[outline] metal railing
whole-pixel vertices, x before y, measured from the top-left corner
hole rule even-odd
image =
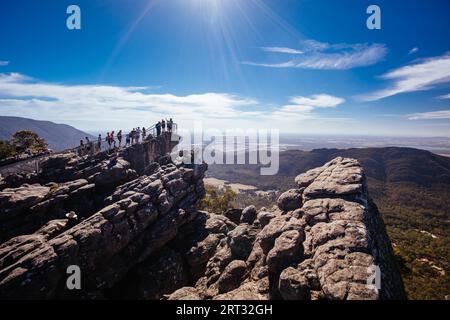
[[[164,132],[168,132],[177,133],[177,128],[178,128],[177,124],[172,122],[171,125],[171,129],[169,130],[168,122],[166,122],[166,124],[165,128],[160,127],[162,128],[161,129],[160,133]],[[156,124],[146,129],[147,136],[154,136],[152,137],[158,136],[156,128]]]
[[[16,173],[30,173],[39,172],[41,167],[41,163],[48,158],[51,157],[72,152],[76,153],[79,157],[88,156],[93,156],[101,152],[105,152],[111,150],[108,148],[102,148],[106,143],[103,139],[101,143],[94,140],[82,146],[79,146],[48,154],[42,155],[19,161],[0,167],[0,175],[4,177]],[[146,129],[146,137],[150,136],[157,137],[156,124]],[[177,124],[173,122],[170,132],[166,124],[164,132],[161,128],[161,133],[168,132],[177,133]],[[142,141],[144,141],[144,136],[142,136]],[[122,147],[126,147],[125,143]]]

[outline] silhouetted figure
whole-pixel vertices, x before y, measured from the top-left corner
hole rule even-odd
[[[114,132],[116,131],[112,131],[110,135],[111,143],[112,145],[113,143],[113,148],[116,148],[116,139],[115,141]]]
[[[126,145],[124,146],[130,146],[130,134],[129,132],[126,136]]]
[[[119,142],[119,148],[121,147],[122,139],[122,130],[119,130],[118,134],[117,132],[117,138]]]
[[[87,137],[85,137],[86,143],[86,149],[87,153],[90,153],[91,151],[91,143],[89,138]]]
[[[141,130],[139,126],[136,130],[136,143],[139,143],[140,139]]]
[[[110,132],[107,132],[105,139],[105,141],[106,141],[108,145],[108,149],[111,149],[111,143]]]
[[[67,228],[70,228],[76,225],[77,225],[78,221],[78,217],[75,213],[74,211],[71,211],[65,215],[68,220],[67,224],[66,225]]]
[[[173,125],[173,121],[171,117],[170,120],[167,121],[167,127],[169,132],[171,133],[172,131]]]
[[[83,156],[84,154],[85,149],[84,142],[81,138],[80,142],[79,151],[80,156]]]
[[[159,121],[155,126],[158,138],[160,136],[161,132],[161,124]]]
[[[98,136],[97,145],[98,151],[101,151],[102,138],[100,133]]]
[[[145,139],[146,135],[146,130],[144,126],[142,129],[142,133],[143,141]]]
[[[164,119],[162,119],[161,122],[162,131],[164,132],[166,127],[166,123]]]
[[[135,130],[134,127],[130,133],[131,140],[131,144],[133,145],[135,141]]]

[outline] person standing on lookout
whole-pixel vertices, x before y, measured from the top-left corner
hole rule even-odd
[[[173,121],[171,117],[170,120],[167,121],[167,127],[170,134],[172,131],[173,125]]]
[[[122,130],[119,130],[118,134],[117,132],[117,138],[119,142],[119,148],[121,147],[122,139]]]
[[[142,139],[144,140],[146,136],[146,130],[144,126],[142,129]]]
[[[155,126],[157,134],[157,136],[160,136],[161,132],[161,124],[158,120],[158,122]]]
[[[129,132],[126,136],[126,145],[124,146],[130,146],[130,139],[131,141],[130,137],[130,133]]]
[[[110,135],[111,143],[113,144],[113,148],[116,148],[116,142],[114,136],[115,131],[112,131]]]
[[[137,127],[136,132],[136,142],[139,143],[141,131],[140,127]]]
[[[111,149],[111,143],[110,132],[107,132],[105,139],[105,140],[108,144],[108,149]]]
[[[161,122],[162,132],[164,132],[166,127],[166,123],[164,119],[162,119]]]
[[[101,134],[98,135],[97,145],[98,151],[101,151],[101,147],[102,139]]]

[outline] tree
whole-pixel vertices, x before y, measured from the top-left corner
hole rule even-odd
[[[13,146],[7,141],[0,140],[0,160],[13,156],[14,156],[15,152],[15,150]]]
[[[23,130],[21,131],[17,131],[13,136],[11,143],[17,153],[23,153],[27,150],[30,150],[33,154],[42,152],[48,149],[48,145],[44,139],[40,138],[37,134],[31,131],[27,130]]]
[[[225,212],[229,209],[233,208],[233,203],[236,199],[237,194],[230,188],[226,187],[222,192],[212,187],[206,187],[206,196],[201,200],[199,204],[199,208],[205,210],[215,213],[223,214]]]

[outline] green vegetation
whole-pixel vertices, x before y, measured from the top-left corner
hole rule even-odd
[[[450,158],[436,155],[426,151],[408,148],[393,148],[367,148],[342,150],[334,149],[320,149],[309,152],[297,150],[289,150],[280,154],[280,172],[274,176],[260,176],[258,165],[211,165],[208,170],[210,176],[236,183],[252,184],[262,190],[276,189],[283,191],[295,187],[294,178],[299,174],[321,165],[338,156],[356,158],[361,162],[366,174],[370,194],[382,215],[389,235],[392,241],[395,253],[401,268],[408,299],[443,299],[450,294],[450,170]],[[249,204],[254,199],[247,199]]]
[[[5,159],[11,157],[15,155],[15,150],[13,146],[7,141],[0,140],[0,160]]]
[[[11,142],[12,145],[15,149],[16,153],[20,154],[26,151],[26,150],[30,150],[33,154],[42,152],[47,150],[48,146],[44,139],[40,138],[37,134],[31,131],[27,130],[23,130],[21,131],[17,131],[13,136]]]
[[[210,187],[206,187],[206,194],[204,198],[198,202],[198,209],[204,210],[215,213],[219,213],[223,214],[225,212],[229,209],[234,208],[236,198],[237,194],[230,188],[226,187],[223,191],[216,188]]]
[[[400,184],[388,184],[383,187],[369,182],[369,188],[385,196],[372,195],[383,217],[397,257],[400,264],[406,291],[409,299],[444,299],[450,292],[450,236],[448,231],[450,226],[448,218],[450,203],[450,188],[446,187],[429,189],[412,185]]]
[[[28,152],[32,154],[37,154],[47,150],[48,146],[44,139],[40,138],[37,134],[31,131],[27,130],[16,131],[11,140],[12,141],[4,141],[0,140],[0,160],[4,159],[18,155]]]

